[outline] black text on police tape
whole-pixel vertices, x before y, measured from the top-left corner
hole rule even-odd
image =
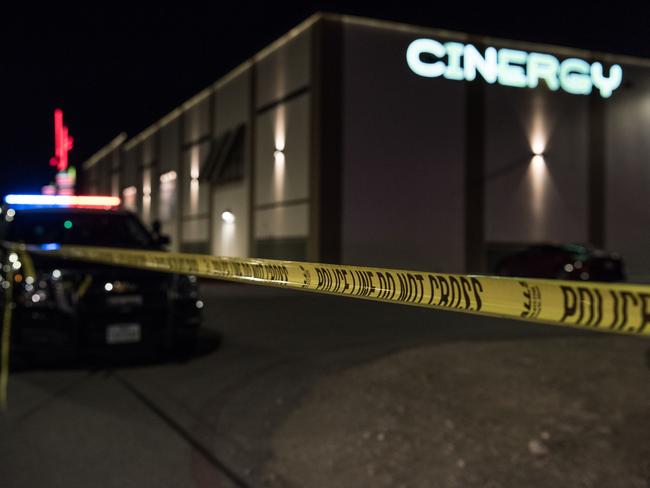
[[[357,269],[353,268],[337,268],[315,267],[317,279],[316,290],[321,291],[376,298],[383,300],[403,302],[477,311],[481,311],[483,288],[479,280],[473,277],[466,278],[442,275]]]
[[[645,329],[650,323],[650,293],[640,293],[624,290],[618,290],[612,289],[604,290],[588,287],[561,286],[563,297],[563,314],[561,318],[561,322],[588,326],[609,328],[613,330],[643,333]],[[605,324],[604,320],[606,307],[608,307],[612,318]],[[637,318],[639,326],[635,329],[627,324],[637,323]]]

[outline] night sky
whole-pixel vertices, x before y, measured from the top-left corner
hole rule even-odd
[[[485,2],[475,6],[468,2],[448,2],[455,7],[443,7],[436,1],[410,6],[405,2],[391,2],[385,6],[355,6],[349,2],[322,2],[295,4],[272,2],[212,2],[209,7],[179,1],[175,7],[112,3],[108,6],[77,7],[72,3],[43,8],[35,3],[20,11],[4,8],[0,36],[3,46],[0,67],[3,101],[0,192],[37,191],[52,179],[55,171],[47,164],[53,152],[52,110],[61,107],[76,143],[69,160],[78,165],[122,131],[132,136],[208,85],[316,11],[339,12],[498,37],[549,43],[650,58],[649,7],[635,7],[628,10],[612,10],[625,2],[520,2],[504,8],[495,2]]]

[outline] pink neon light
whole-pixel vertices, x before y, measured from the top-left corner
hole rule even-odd
[[[104,196],[85,196],[63,195],[19,195],[15,194],[5,196],[5,202],[10,205],[32,205],[55,206],[81,207],[92,208],[102,208],[119,206],[121,202],[120,197]]]
[[[58,171],[65,171],[68,167],[68,153],[73,147],[74,139],[69,134],[69,129],[63,123],[63,112],[59,109],[54,110],[55,146],[55,155],[50,160],[50,165],[55,166]]]

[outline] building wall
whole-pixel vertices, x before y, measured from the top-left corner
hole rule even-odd
[[[181,218],[180,237],[180,249],[187,252],[198,252],[205,253],[209,251],[210,221],[209,215],[210,185],[200,181],[201,171],[209,154],[211,139],[211,115],[213,99],[210,91],[206,91],[198,96],[198,100],[193,100],[191,106],[186,109],[182,115],[183,139],[179,182]]]
[[[159,189],[157,173],[157,168],[159,151],[158,140],[158,134],[154,132],[141,142],[141,159],[140,186],[141,190],[140,195],[141,200],[139,205],[140,211],[140,216],[145,224],[151,225],[157,214],[158,191]]]
[[[309,233],[310,112],[311,32],[307,29],[288,36],[267,52],[257,56],[248,68],[204,91],[182,106],[178,112],[161,120],[153,130],[149,129],[110,155],[108,191],[123,198],[124,206],[137,212],[146,223],[161,220],[162,232],[172,237],[172,249],[193,252],[211,252],[222,255],[249,256],[252,249],[271,257],[305,258]],[[244,126],[244,177],[233,181],[207,181],[200,174],[222,135]],[[220,218],[225,209],[235,214],[235,223],[228,224]],[[95,169],[89,171],[88,187],[99,188]],[[275,154],[282,144],[283,162],[279,163]],[[272,177],[275,185],[265,186],[267,177]]]
[[[260,257],[306,259],[309,235],[309,220],[310,190],[309,179],[311,128],[310,95],[311,30],[306,30],[267,55],[256,64],[255,87],[255,114],[253,221],[254,254]]]
[[[120,148],[112,153],[110,157],[109,169],[110,175],[110,194],[113,196],[121,196],[120,179],[121,181],[121,172],[123,153],[123,147]]]
[[[99,181],[100,167],[101,159],[93,166],[89,168],[84,171],[83,183],[84,187],[84,193],[87,193],[91,195],[96,194],[100,194],[99,190]]]
[[[79,189],[80,193],[91,195],[104,195],[121,196],[121,183],[124,179],[121,174],[123,153],[123,142],[126,135],[121,135],[115,141],[111,142],[110,146],[102,149],[102,155],[95,160],[84,162],[81,166],[81,170],[83,174],[80,180],[81,187]]]
[[[256,62],[256,109],[271,105],[297,91],[309,86],[310,82],[310,64],[312,33],[311,29],[307,29],[298,35],[282,44],[277,48],[266,54]]]
[[[140,207],[139,202],[142,193],[141,180],[139,176],[141,165],[141,148],[139,144],[126,148],[123,153],[124,159],[121,171],[120,188],[120,195],[122,199],[122,203],[125,208],[134,212],[138,212]]]
[[[464,112],[465,94],[463,84],[413,76],[406,64],[404,54],[413,34],[353,24],[344,28],[343,144],[342,261],[351,264],[415,268],[449,272],[463,270],[463,204]]]
[[[486,87],[486,105],[485,214],[485,237],[488,253],[498,252],[501,245],[522,245],[541,242],[576,243],[588,242],[588,197],[587,193],[589,144],[588,137],[588,98],[540,88],[533,90],[495,86]],[[535,152],[543,152],[543,158],[532,158]],[[492,269],[493,258],[488,269]]]
[[[243,125],[245,132],[244,170],[242,179],[218,184],[213,187],[211,207],[212,229],[212,254],[217,255],[246,257],[250,256],[249,246],[250,242],[251,156],[251,96],[252,71],[249,67],[226,83],[217,86],[215,95],[216,101],[213,126],[215,138],[225,137],[228,132],[234,130]],[[235,221],[230,223],[224,221],[221,217],[224,211],[231,211],[235,217]]]
[[[211,113],[212,109],[211,104],[211,94],[208,89],[197,96],[198,100],[192,101],[192,105],[183,112],[183,121],[184,143],[193,143],[209,135],[211,126]]]
[[[181,128],[180,117],[176,117],[158,130],[160,154],[157,170],[157,175],[154,175],[154,184],[158,184],[157,212],[156,216],[161,224],[162,232],[171,237],[171,248],[176,251],[180,249],[178,217],[179,207],[180,146],[181,142],[180,133]]]
[[[650,127],[650,69],[623,65],[625,83],[607,100],[597,94],[582,96],[549,90],[543,82],[535,89],[510,88],[481,81],[468,82],[415,76],[408,68],[404,58],[408,44],[419,36],[479,44],[479,40],[411,28],[393,29],[354,20],[344,25],[344,115],[342,261],[385,266],[417,267],[445,271],[466,271],[462,252],[467,244],[462,223],[477,216],[466,215],[463,206],[468,148],[480,145],[482,193],[483,215],[478,219],[488,266],[493,264],[498,251],[537,242],[591,243],[622,252],[632,276],[650,279],[650,258],[645,250],[650,242],[649,217],[638,197],[649,184],[650,171],[644,163],[650,156],[650,146],[646,136]],[[595,187],[600,139],[594,101],[605,109],[606,159],[604,195]],[[484,117],[480,140],[468,136],[467,125],[475,117]],[[471,107],[467,98],[468,88],[479,84],[482,92],[480,106]],[[595,229],[604,222],[605,242],[599,242]],[[556,54],[561,59],[577,55],[560,49]],[[598,202],[605,199],[605,215],[599,215]],[[533,152],[543,152],[543,158],[533,158]],[[497,47],[508,47],[491,41]]]
[[[112,164],[111,158],[114,156],[110,153],[99,161],[98,166],[98,177],[97,190],[99,195],[112,195]],[[119,145],[113,152],[118,152],[122,149]]]
[[[228,255],[299,259],[316,258],[328,228],[340,243],[333,255],[345,263],[462,272],[469,268],[471,225],[478,225],[481,248],[490,266],[502,250],[537,242],[595,242],[594,221],[604,230],[603,247],[621,252],[634,279],[650,279],[650,215],[640,199],[650,185],[650,141],[650,68],[624,64],[624,85],[606,100],[551,91],[543,85],[533,90],[417,76],[407,67],[405,55],[408,44],[420,36],[480,43],[466,36],[381,23],[331,17],[337,28],[323,36],[322,23],[293,31],[242,67],[167,116],[156,129],[120,146],[97,162],[85,175],[88,190],[120,196],[148,222],[160,219],[165,233],[172,235],[172,249]],[[227,133],[244,130],[243,176],[225,181],[206,181],[201,174],[219,142]],[[604,189],[601,194],[594,173],[602,146],[605,169]],[[598,136],[596,105],[602,108],[604,137]],[[482,204],[482,212],[469,214],[474,196]],[[234,223],[227,223],[220,217],[226,209],[235,215]],[[559,49],[559,58],[585,55]],[[601,217],[593,196],[604,201]],[[472,172],[478,167],[481,173],[478,187]],[[544,158],[533,158],[533,152],[541,152]],[[467,188],[482,189],[475,196]]]
[[[607,156],[606,177],[606,245],[609,249],[617,251],[624,257],[631,279],[650,282],[650,213],[644,197],[650,187],[650,68],[643,69],[623,64],[625,84],[622,90],[611,97],[612,103],[606,108],[606,152]]]

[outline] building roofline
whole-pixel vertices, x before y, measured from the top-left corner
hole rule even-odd
[[[351,25],[359,25],[375,28],[424,35],[429,35],[441,38],[461,40],[468,42],[503,45],[530,51],[546,51],[565,56],[577,56],[588,59],[596,58],[613,63],[619,63],[650,68],[650,59],[626,55],[606,53],[597,51],[529,41],[520,41],[488,36],[471,34],[450,30],[415,25],[396,21],[382,20],[350,15],[325,12],[316,12],[286,33],[269,44],[221,77],[216,81],[134,136],[124,144],[125,150],[130,150],[161,128],[167,125],[183,113],[252,67],[254,63],[260,61],[308,29],[319,20],[329,20]]]
[[[151,136],[154,132],[170,123],[184,112],[200,102],[212,94],[212,88],[210,87],[204,89],[189,99],[160,119],[127,141],[124,145],[125,150],[129,150]]]
[[[206,88],[190,98],[156,122],[149,126],[125,143],[125,149],[129,150],[144,140],[157,130],[166,125],[211,94],[215,90],[223,86],[247,70],[256,62],[261,60],[309,28],[325,14],[319,12],[310,16],[295,27],[256,53],[221,77]]]
[[[250,58],[254,61],[259,61],[266,57],[274,51],[278,49],[308,29],[322,18],[329,17],[329,14],[318,12],[313,14],[286,33],[259,51]]]
[[[124,142],[127,138],[127,135],[124,131],[117,136],[110,142],[95,153],[89,158],[85,161],[81,165],[84,170],[88,169],[95,165],[99,161]]]
[[[344,23],[417,34],[427,34],[438,37],[487,44],[503,45],[530,51],[546,51],[566,56],[577,56],[588,59],[601,59],[605,61],[644,67],[650,67],[650,59],[628,55],[609,53],[565,46],[528,41],[521,41],[489,36],[465,33],[457,31],[427,27],[394,21],[382,20],[343,14],[323,14],[326,18],[337,19]]]
[[[248,70],[252,67],[254,63],[252,58],[245,61],[226,74],[211,85],[214,90],[216,90],[221,88]]]

